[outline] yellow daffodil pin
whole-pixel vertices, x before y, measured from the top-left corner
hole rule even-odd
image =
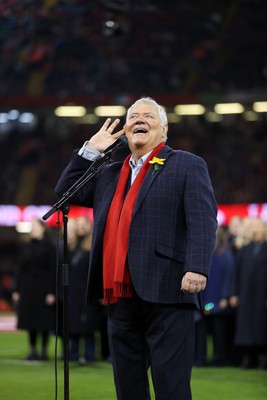
[[[164,165],[165,159],[154,157],[153,158],[153,159],[148,162],[154,166],[154,168],[152,174],[153,175],[160,167]]]

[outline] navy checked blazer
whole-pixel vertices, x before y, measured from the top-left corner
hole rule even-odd
[[[183,276],[187,270],[209,276],[211,260],[215,243],[215,236],[217,225],[217,207],[206,164],[203,159],[188,152],[173,149],[166,145],[157,156],[165,159],[164,164],[152,175],[153,164],[148,172],[142,184],[136,201],[129,233],[128,261],[133,285],[136,292],[143,300],[156,303],[189,303],[197,305],[197,294],[182,293],[180,289]],[[103,236],[107,214],[115,191],[123,162],[115,162],[102,168],[97,177],[86,183],[71,199],[72,204],[93,207],[94,211],[94,218],[92,246],[90,257],[87,292],[89,303],[96,297],[102,298],[102,266]],[[56,187],[56,194],[60,197],[87,169],[92,162],[78,155],[75,150],[71,161],[64,171]]]

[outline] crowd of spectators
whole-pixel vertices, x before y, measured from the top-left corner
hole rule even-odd
[[[241,116],[233,119],[227,123],[207,123],[204,119],[198,120],[194,125],[186,124],[175,124],[172,128],[174,131],[171,137],[171,143],[174,148],[182,148],[193,152],[203,157],[206,161],[208,165],[216,197],[218,203],[249,203],[266,202],[267,194],[266,186],[267,168],[267,159],[265,149],[267,144],[266,131],[266,121],[251,122],[245,121]]]
[[[249,0],[238,2],[232,0],[196,2],[192,0],[173,1],[145,0],[138,2],[127,0],[89,2],[85,0],[26,0],[22,2],[17,0],[2,0],[0,15],[0,54],[1,58],[0,73],[0,96],[11,95],[87,95],[96,100],[102,92],[118,94],[141,91],[152,95],[164,92],[172,93],[183,92],[189,93],[210,92],[219,92],[227,90],[246,90],[266,88],[267,70],[265,53],[266,43],[266,27],[265,20],[266,2],[262,0]]]
[[[156,96],[178,94],[226,93],[230,91],[266,90],[267,70],[265,52],[266,45],[265,0],[256,0],[215,2],[211,0],[200,3],[193,0],[172,1],[146,0],[135,2],[128,0],[89,2],[85,0],[50,0],[34,1],[2,0],[0,14],[0,102],[4,107],[7,96],[51,96],[64,98],[64,96],[88,96],[94,105],[99,105],[102,94],[110,94],[119,99],[131,94]],[[259,122],[247,122],[241,116],[226,123],[208,123],[200,117],[192,123],[185,119],[180,123],[170,125],[169,142],[173,147],[192,151],[204,157],[208,164],[218,202],[266,202],[266,178],[267,170],[265,129],[267,124],[263,117]],[[60,135],[58,126],[51,128],[48,136],[41,121],[33,133],[21,135],[15,130],[8,135],[0,137],[1,143],[0,151],[3,173],[0,179],[1,188],[0,203],[32,202],[40,204],[53,203],[55,199],[53,189],[57,179],[73,148],[78,147],[97,126],[84,127],[67,124],[63,127],[64,135]],[[21,174],[28,168],[26,183]],[[18,193],[24,190],[29,195],[22,197]]]
[[[204,309],[202,313],[196,312],[196,341],[195,366],[206,366],[210,365],[220,367],[231,364],[245,369],[252,368],[267,369],[267,271],[266,267],[267,257],[267,224],[259,218],[242,218],[235,215],[231,220],[228,228],[218,227],[215,248],[211,265],[211,273],[205,289],[201,294]],[[207,338],[211,336],[212,344],[211,354],[208,355]]]

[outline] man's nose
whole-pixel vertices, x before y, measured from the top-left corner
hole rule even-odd
[[[138,124],[144,123],[145,121],[145,117],[143,116],[138,116],[136,119],[135,123]]]

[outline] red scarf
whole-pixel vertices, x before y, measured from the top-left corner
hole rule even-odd
[[[141,185],[147,172],[151,166],[149,162],[153,157],[157,155],[164,146],[166,142],[161,142],[151,153],[147,158],[125,197],[125,192],[131,168],[129,164],[130,154],[125,160],[122,167],[114,196],[108,212],[104,234],[103,243],[103,273],[104,295],[104,303],[107,304],[115,303],[119,297],[132,297],[132,286],[129,268],[127,263],[128,243],[130,225],[136,199]]]

